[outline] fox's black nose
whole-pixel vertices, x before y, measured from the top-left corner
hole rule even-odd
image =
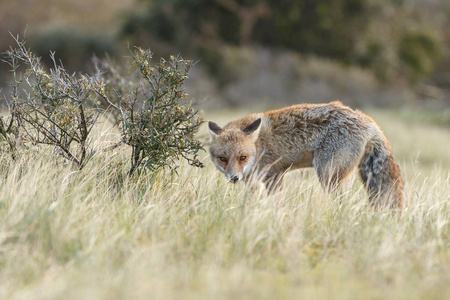
[[[235,183],[239,180],[238,176],[236,174],[234,177],[233,175],[230,179],[230,182]]]

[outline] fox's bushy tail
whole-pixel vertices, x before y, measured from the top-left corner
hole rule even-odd
[[[404,205],[403,182],[401,176],[399,167],[392,157],[392,150],[388,142],[381,131],[367,144],[365,153],[359,165],[359,169],[360,175],[368,193],[370,202],[376,206],[386,206],[394,208],[402,208]]]

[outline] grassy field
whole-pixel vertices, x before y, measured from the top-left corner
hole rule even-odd
[[[125,177],[127,154],[122,148],[105,154],[100,151],[80,173],[60,162],[54,162],[49,154],[30,152],[17,162],[11,162],[6,154],[0,154],[0,299],[334,299],[450,299],[450,129],[404,117],[394,112],[368,111],[380,124],[390,140],[406,181],[407,205],[402,215],[372,209],[367,202],[367,197],[356,175],[349,180],[340,199],[336,199],[324,193],[312,171],[295,171],[287,175],[283,192],[267,197],[262,190],[248,189],[242,184],[231,185],[213,166],[205,152],[206,169],[196,169],[182,164],[176,177],[162,172],[157,176]],[[239,114],[207,114],[206,118],[215,120],[222,124]],[[101,131],[102,136],[110,135],[106,126]],[[93,146],[100,149],[102,137]],[[200,135],[205,139],[207,131],[204,127]]]

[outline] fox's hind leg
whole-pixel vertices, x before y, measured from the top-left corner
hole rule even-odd
[[[313,164],[323,188],[329,192],[335,192],[342,182],[359,163],[364,153],[365,139],[361,136],[349,134],[342,134],[342,130],[339,132],[330,131],[318,145],[314,151]]]

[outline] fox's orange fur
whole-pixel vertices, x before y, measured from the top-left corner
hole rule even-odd
[[[393,159],[390,145],[380,128],[374,120],[360,111],[351,109],[337,100],[328,104],[301,104],[262,113],[251,114],[244,118],[230,123],[222,128],[210,121],[211,145],[210,150],[213,162],[226,175],[227,179],[234,183],[240,180],[246,180],[252,175],[264,174],[263,180],[270,191],[279,185],[286,171],[299,168],[314,167],[321,183],[326,190],[334,190],[349,174],[355,167],[359,167],[359,172],[367,190],[371,202],[376,205],[387,205],[395,207],[402,207],[404,203],[403,196],[403,184],[399,168]]]

